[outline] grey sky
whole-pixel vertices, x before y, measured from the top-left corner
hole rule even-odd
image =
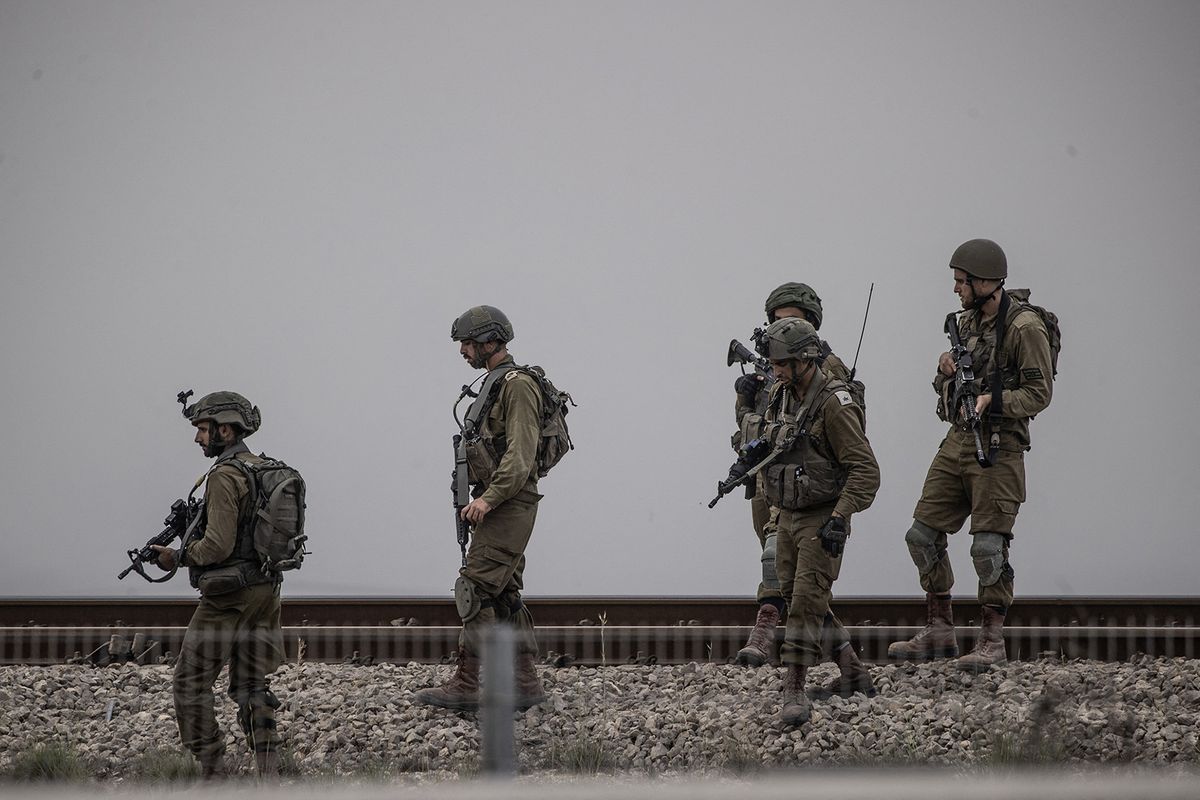
[[[458,563],[449,499],[451,401],[474,376],[447,337],[451,320],[470,304],[494,303],[514,319],[516,359],[539,364],[580,402],[569,418],[578,449],[547,479],[526,575],[529,594],[752,594],[759,560],[745,500],[704,507],[731,460],[733,370],[724,366],[725,345],[761,322],[764,296],[783,280],[809,281],[825,299],[824,336],[849,361],[871,280],[877,289],[858,371],[868,386],[869,431],[884,479],[874,507],[857,517],[837,594],[914,594],[920,591],[902,540],[926,469],[942,435],[929,382],[944,341],[941,319],[955,306],[947,257],[963,239],[993,237],[1008,251],[1011,286],[1026,286],[1061,318],[1066,342],[1052,406],[1036,420],[1013,552],[1017,593],[1195,593],[1198,439],[1194,416],[1200,202],[1200,5],[1193,3],[614,3],[2,2],[0,6],[0,499],[0,594],[187,594],[183,577],[164,588],[115,578],[127,549],[156,532],[167,508],[207,466],[173,400],[179,388],[240,390],[263,409],[264,427],[248,444],[300,467],[309,483],[311,558],[287,583],[291,594],[441,594],[449,591]],[[961,595],[975,594],[965,534],[950,543]]]

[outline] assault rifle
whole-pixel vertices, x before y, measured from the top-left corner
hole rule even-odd
[[[172,505],[169,513],[164,522],[165,527],[160,533],[153,537],[140,549],[132,549],[126,552],[132,564],[118,575],[118,579],[122,581],[132,570],[149,582],[156,583],[168,581],[178,571],[178,565],[170,570],[166,575],[156,579],[146,574],[143,564],[151,562],[157,562],[159,555],[151,546],[168,546],[177,538],[187,540],[202,517],[203,501],[197,501],[190,497],[186,500],[178,498]]]
[[[732,339],[727,352],[727,366],[732,366],[736,361],[741,367],[744,375],[746,371],[744,365],[751,364],[757,373],[769,379],[773,378],[770,362],[765,357],[757,355],[738,340]],[[758,348],[765,332],[762,328],[755,328],[752,334],[752,339]]]
[[[993,464],[984,451],[980,434],[982,421],[976,407],[978,393],[974,385],[973,358],[972,354],[962,341],[957,319],[957,312],[951,312],[946,318],[944,327],[951,344],[950,354],[953,360],[955,369],[952,401],[948,404],[951,416],[960,409],[963,417],[974,436],[977,462],[985,469]]]
[[[468,479],[468,468],[465,445],[462,434],[454,434],[453,439],[455,459],[451,486],[457,539],[462,555],[462,566],[466,567],[467,559],[466,555],[470,536],[470,530],[469,523],[461,517],[462,511],[470,501],[470,495]]]

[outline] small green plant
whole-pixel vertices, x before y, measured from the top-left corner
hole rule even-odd
[[[547,758],[549,767],[575,774],[592,775],[613,770],[617,762],[603,742],[580,736],[574,739],[563,742],[554,741],[550,746]]]
[[[139,757],[134,766],[133,774],[139,780],[155,784],[189,782],[199,777],[198,763],[191,755],[177,749],[169,748],[161,748],[145,752]]]
[[[15,757],[8,770],[8,776],[17,781],[42,782],[83,782],[91,776],[76,748],[63,742],[51,742],[37,745]]]

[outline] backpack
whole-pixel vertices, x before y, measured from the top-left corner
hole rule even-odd
[[[1007,315],[1009,323],[1020,313],[1031,311],[1037,314],[1044,324],[1048,333],[1051,352],[1052,370],[1052,378],[1057,377],[1057,366],[1059,353],[1061,349],[1061,333],[1058,318],[1053,312],[1029,302],[1030,294],[1030,289],[1012,289],[1006,291],[1015,302]]]
[[[542,394],[542,417],[541,436],[535,461],[539,477],[545,477],[567,452],[574,449],[565,418],[570,406],[576,405],[569,393],[558,389],[545,375],[544,370],[538,366],[521,366],[517,369],[534,378]]]
[[[251,517],[247,524],[254,551],[260,559],[263,571],[271,575],[300,568],[306,552],[305,543],[308,538],[304,531],[305,504],[305,483],[299,472],[281,461],[259,454],[263,461],[257,465],[232,458],[227,463],[239,467],[245,475],[250,486]]]

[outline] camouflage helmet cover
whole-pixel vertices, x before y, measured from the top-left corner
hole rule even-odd
[[[799,308],[807,313],[814,328],[819,330],[823,316],[821,299],[809,285],[802,283],[789,282],[781,285],[770,293],[765,303],[765,311],[770,321],[775,322],[775,310],[789,306]]]
[[[227,391],[218,391],[203,396],[194,404],[183,409],[183,414],[193,425],[204,420],[211,420],[217,424],[229,424],[240,428],[245,436],[249,436],[258,430],[261,424],[261,414],[258,408],[254,406],[243,396],[235,392]]]
[[[1007,276],[1007,260],[1004,252],[996,242],[986,239],[972,239],[962,244],[956,249],[949,262],[949,267],[960,269],[973,277],[988,280],[1004,280]]]
[[[497,308],[487,305],[480,305],[469,309],[461,315],[452,323],[451,338],[455,341],[473,340],[479,342],[485,342],[497,340],[506,343],[514,339],[513,328],[507,316]]]
[[[814,326],[805,320],[797,318],[785,318],[772,323],[766,329],[762,338],[763,354],[772,361],[784,361],[792,359],[815,360],[819,358],[821,353],[819,337]]]

